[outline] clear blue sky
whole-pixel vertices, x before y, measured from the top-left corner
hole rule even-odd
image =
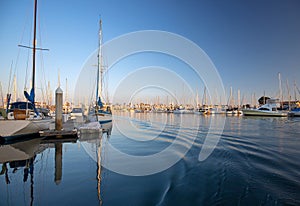
[[[68,78],[69,90],[73,90],[78,76],[87,58],[97,49],[98,39],[98,28],[99,14],[103,21],[104,43],[125,33],[143,30],[161,30],[176,33],[194,42],[205,51],[214,63],[220,74],[227,92],[231,85],[235,91],[239,88],[243,94],[249,95],[255,91],[257,98],[265,91],[267,95],[274,96],[278,90],[277,73],[281,73],[284,88],[287,78],[292,88],[294,80],[300,86],[300,1],[294,0],[279,1],[273,0],[232,1],[226,0],[209,0],[205,1],[197,0],[177,1],[179,0],[160,1],[156,0],[152,1],[134,0],[130,1],[74,0],[39,0],[39,16],[42,47],[49,48],[50,52],[43,52],[44,70],[46,81],[50,80],[53,91],[57,85],[57,74],[59,69],[63,90],[65,79]],[[11,61],[15,67],[19,49],[16,45],[32,43],[30,36],[32,22],[33,0],[1,0],[0,5],[0,68],[1,74],[0,79],[6,94]],[[21,49],[17,68],[18,86],[21,91],[24,86],[27,50]],[[37,82],[37,88],[39,83],[41,77]],[[109,79],[114,79],[111,75]]]

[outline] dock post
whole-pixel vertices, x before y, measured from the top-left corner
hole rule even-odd
[[[62,150],[63,146],[62,143],[55,143],[55,177],[54,182],[55,180],[56,185],[60,184],[62,177]]]
[[[55,130],[60,131],[62,130],[62,119],[63,103],[63,92],[61,88],[59,87],[58,87],[55,92],[55,108],[56,106],[55,115]]]

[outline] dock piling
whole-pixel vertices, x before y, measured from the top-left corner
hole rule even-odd
[[[63,92],[61,88],[59,87],[58,87],[55,92],[55,107],[56,105],[55,114],[56,114],[55,117],[55,130],[60,131],[62,130],[62,119],[63,103]]]

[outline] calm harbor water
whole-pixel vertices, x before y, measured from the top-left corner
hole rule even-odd
[[[0,205],[300,205],[300,118],[264,118],[260,117],[252,118],[246,117],[204,116],[189,114],[184,115],[145,113],[117,113],[114,117],[111,134],[82,134],[78,140],[70,139],[62,141],[35,139],[0,146]],[[212,121],[225,120],[225,126],[221,137],[210,156],[202,162],[198,160],[199,155]],[[165,150],[170,151],[166,156],[154,156]],[[211,128],[211,133],[217,128]]]

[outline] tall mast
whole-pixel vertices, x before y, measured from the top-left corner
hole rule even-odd
[[[97,59],[98,57],[97,74],[97,83],[96,98],[96,102],[100,96],[101,98],[102,93],[103,77],[102,79],[103,74],[102,57],[102,21],[100,18],[99,25],[99,39],[98,52]],[[99,83],[99,78],[100,80],[100,86]]]
[[[100,36],[99,40],[100,54],[100,95],[102,98],[103,93],[102,95],[103,89],[103,64],[102,59],[103,61],[102,57],[103,59],[102,52],[102,21],[100,18],[100,30],[99,34]]]
[[[33,63],[32,80],[32,88],[34,92],[35,86],[35,64],[36,48],[36,25],[37,9],[37,0],[34,0],[34,29],[33,46]],[[33,95],[33,103],[32,101],[33,105],[35,101],[35,95]]]

